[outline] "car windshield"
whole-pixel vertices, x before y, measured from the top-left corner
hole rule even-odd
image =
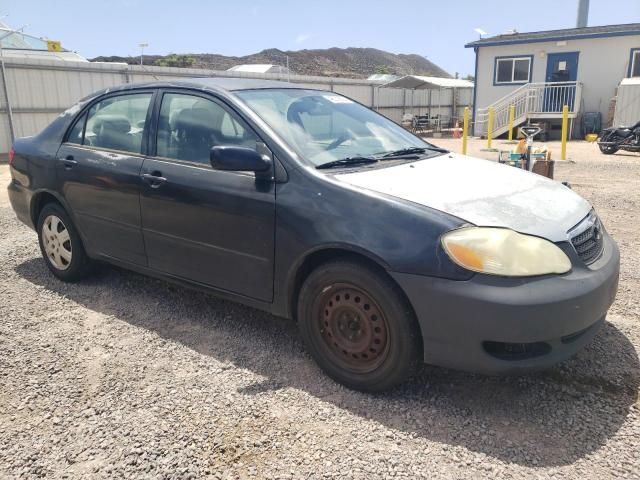
[[[262,89],[240,91],[235,93],[273,129],[305,158],[316,166],[342,161],[338,164],[362,164],[362,160],[406,153],[418,154],[420,149],[431,149],[435,147],[421,140],[390,120],[347,98],[331,92],[299,89]]]

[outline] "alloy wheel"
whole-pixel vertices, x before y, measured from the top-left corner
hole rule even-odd
[[[67,228],[60,218],[55,215],[50,215],[46,217],[41,229],[41,236],[45,252],[48,259],[55,268],[59,270],[65,270],[70,267],[72,256],[72,249],[70,235]]]

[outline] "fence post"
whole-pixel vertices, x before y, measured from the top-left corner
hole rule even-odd
[[[511,141],[513,140],[513,128],[515,117],[515,105],[510,105],[509,114],[509,122],[508,129],[509,127],[508,134],[508,140]]]
[[[566,160],[567,135],[568,131],[568,114],[569,110],[568,105],[564,105],[562,113],[562,130],[561,134],[562,138],[561,137],[562,142],[561,147],[561,159]]]
[[[14,123],[13,115],[12,106],[11,100],[9,94],[8,81],[5,66],[4,57],[1,45],[0,46],[0,58],[1,78],[3,86],[3,91],[5,99],[9,129],[11,146],[14,142],[16,137]]]
[[[494,111],[493,107],[489,107],[488,112],[487,138],[487,148],[490,149],[492,148],[492,144],[493,124]]]
[[[469,123],[469,108],[468,106],[464,108],[463,123],[463,127],[462,154],[465,155],[467,154],[468,127]]]

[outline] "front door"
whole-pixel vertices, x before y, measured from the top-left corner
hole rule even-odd
[[[146,183],[141,198],[143,232],[149,265],[153,269],[213,287],[264,301],[272,301],[275,210],[275,186],[272,181],[259,179],[251,172],[216,171],[210,166],[209,151],[214,145],[237,145],[257,149],[263,145],[247,124],[226,106],[210,97],[166,91],[162,97],[158,115],[155,157],[145,159],[141,173]]]
[[[144,140],[153,91],[137,91],[102,98],[78,118],[57,154],[56,168],[59,187],[71,209],[78,228],[86,242],[86,247],[93,255],[100,255],[140,265],[146,265],[146,257],[142,235],[139,197],[141,184],[140,173],[143,162]]]
[[[562,112],[563,106],[567,105],[572,112],[574,105],[576,87],[575,84],[562,85],[562,82],[577,82],[577,77],[579,52],[569,52],[565,53],[556,53],[548,54],[547,58],[546,83],[557,83],[557,85],[550,85],[545,90],[545,112]]]

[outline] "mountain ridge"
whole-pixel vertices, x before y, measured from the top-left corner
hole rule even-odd
[[[295,51],[284,51],[274,48],[265,49],[257,53],[244,56],[227,56],[213,53],[187,54],[179,54],[180,58],[194,58],[190,68],[203,68],[217,70],[226,70],[231,67],[243,64],[276,64],[286,66],[286,59],[288,55],[291,72],[296,74],[341,77],[364,78],[376,73],[387,73],[397,75],[405,75],[410,74],[445,77],[452,77],[449,73],[423,56],[415,54],[396,54],[377,49],[353,47],[345,48],[332,47],[325,49],[307,49]],[[140,57],[108,56],[99,56],[90,61],[106,61],[136,64],[140,63]],[[174,54],[167,55],[144,55],[144,61],[148,65],[165,62]]]

